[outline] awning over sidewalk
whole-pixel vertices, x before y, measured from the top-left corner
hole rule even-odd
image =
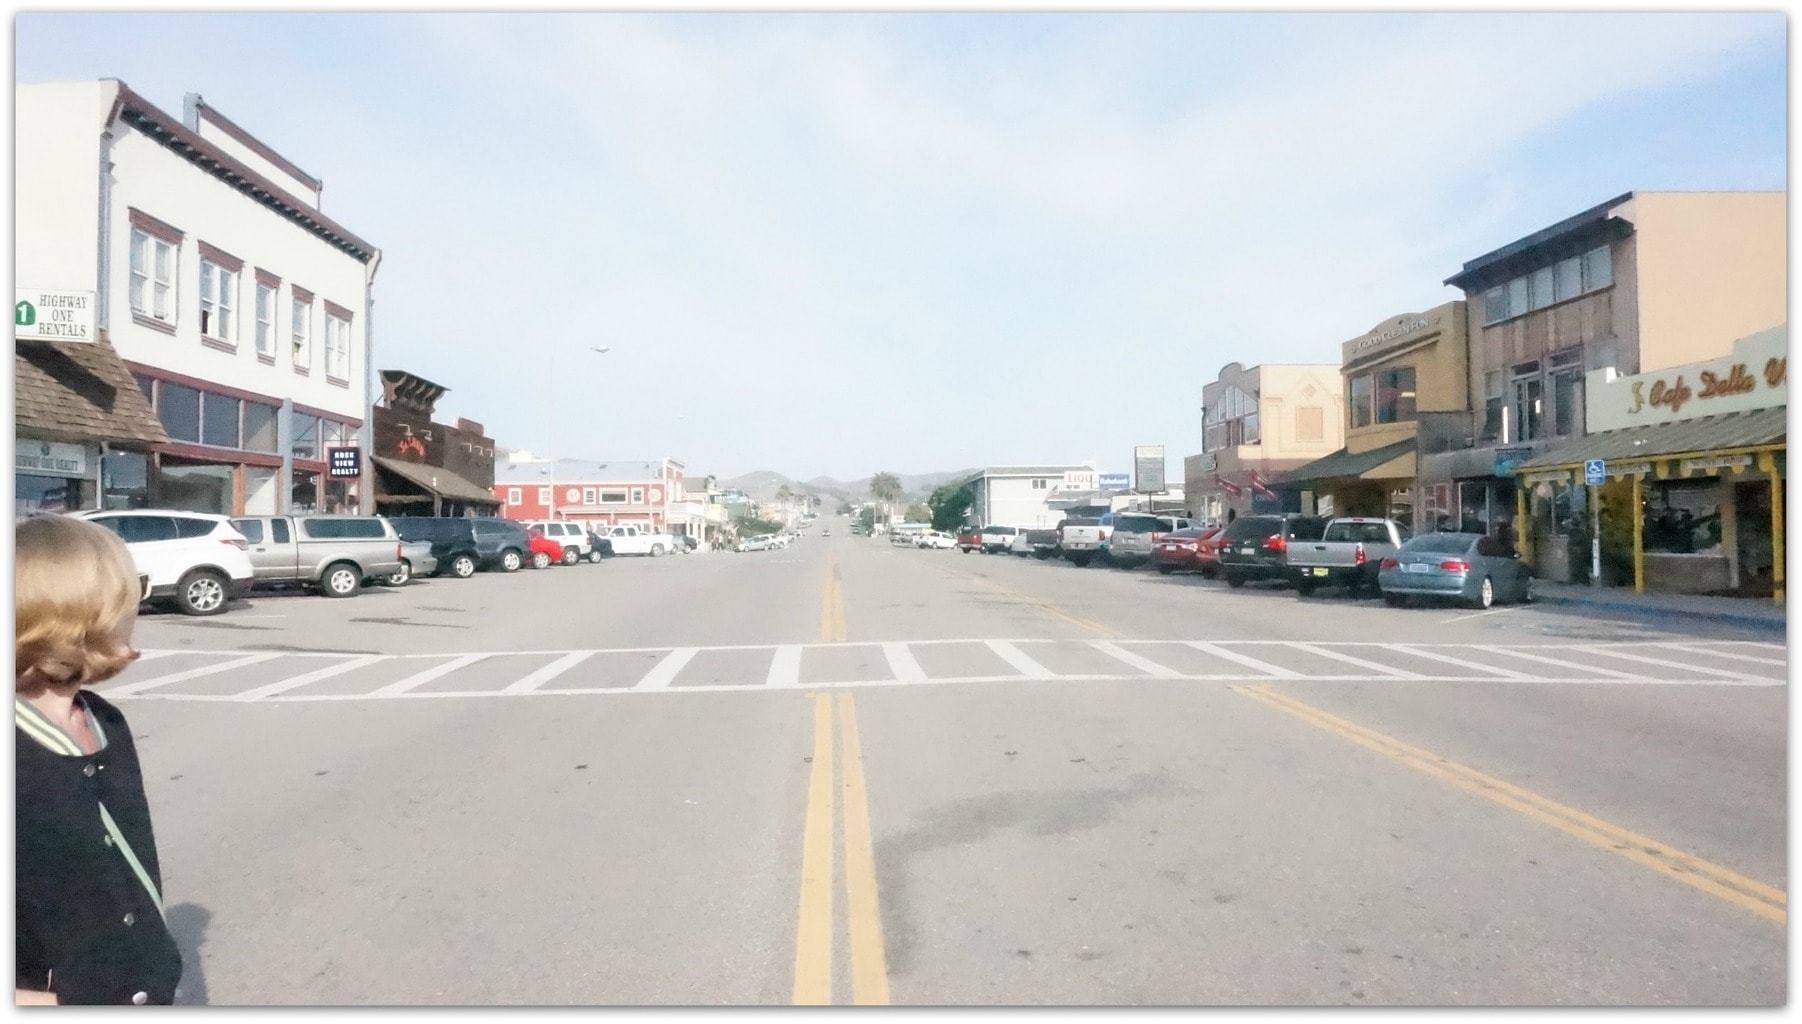
[[[1411,479],[1414,475],[1412,465],[1405,468],[1387,466],[1415,453],[1417,440],[1411,438],[1356,454],[1343,449],[1283,474],[1272,486],[1296,487],[1336,479]]]
[[[17,341],[15,355],[15,427],[18,432],[48,441],[85,442],[106,441],[141,448],[169,442],[169,438],[133,376],[110,343],[103,338],[95,342]]]
[[[427,495],[470,504],[497,506],[501,503],[493,493],[451,471],[438,467],[405,462],[382,456],[373,456],[372,461],[379,470],[388,472],[421,490]],[[378,500],[404,499],[405,495],[378,495]]]
[[[1786,408],[1779,407],[1594,434],[1575,439],[1515,466],[1516,473],[1580,467],[1588,460],[1614,461],[1659,458],[1737,450],[1748,450],[1786,444]]]

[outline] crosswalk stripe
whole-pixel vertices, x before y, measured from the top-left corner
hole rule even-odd
[[[1390,650],[1415,657],[1476,669],[1488,674],[1513,679],[1534,679],[1533,674],[1520,672],[1456,658],[1420,649],[1409,645],[1395,644],[1383,644],[1384,649]]]
[[[370,696],[384,697],[397,696],[406,693],[414,688],[486,659],[490,655],[484,654],[465,654],[433,667],[421,671],[373,691]]]
[[[1274,678],[1300,678],[1301,673],[1230,650],[1217,644],[1200,641],[1188,641],[1187,645],[1197,650],[1256,670]]]
[[[1178,671],[1120,647],[1108,641],[1093,641],[1088,645],[1098,651],[1144,672],[1149,676],[1161,678],[1169,678],[1181,675]]]
[[[784,645],[774,649],[771,665],[766,678],[766,686],[778,688],[788,688],[798,686],[801,661],[801,647],[797,645]]]
[[[905,682],[923,681],[927,679],[926,674],[905,643],[883,643],[882,649],[891,671],[897,680]]]
[[[1674,662],[1668,659],[1658,659],[1623,652],[1602,647],[1585,647],[1581,649],[1587,652],[1613,658],[1685,670],[1735,680],[1751,680],[1757,677],[1749,677],[1742,673],[1722,669],[1699,666],[1684,662]]]
[[[1376,671],[1398,678],[1419,678],[1421,674],[1361,658],[1333,650],[1327,647],[1304,643],[1297,643],[1292,645],[1297,650]]]
[[[1616,679],[1632,679],[1637,678],[1631,673],[1548,657],[1494,645],[1470,645],[1477,649],[1505,656],[1555,665],[1568,670],[1574,669],[1580,672]]]
[[[541,685],[561,675],[599,652],[593,651],[580,651],[566,654],[562,657],[516,681],[503,689],[503,693],[514,694],[529,692],[535,690]]]
[[[632,687],[633,691],[656,690],[667,688],[681,671],[698,653],[695,648],[679,648],[673,650],[656,664],[651,670]]]
[[[133,695],[153,688],[221,673],[273,660],[282,656],[281,652],[264,652],[231,660],[226,662],[173,673],[140,682],[127,684],[102,691],[103,695],[109,698]]]
[[[237,695],[236,699],[242,701],[254,701],[316,682],[387,660],[384,655],[370,655],[350,659],[342,663],[299,675],[288,679],[258,687]]]
[[[1774,666],[1787,667],[1788,663],[1787,659],[1772,659],[1721,651],[1710,650],[1690,645],[1673,643],[1661,643],[1656,646],[1705,656],[1750,662]]]
[[[1026,654],[1011,642],[1004,640],[989,640],[984,642],[988,648],[1028,679],[1049,679],[1056,678],[1056,674]]]

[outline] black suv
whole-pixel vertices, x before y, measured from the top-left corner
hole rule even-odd
[[[1291,541],[1321,540],[1328,519],[1322,516],[1293,514],[1272,515],[1260,514],[1239,517],[1223,531],[1218,550],[1219,573],[1230,587],[1240,588],[1249,580],[1275,580],[1292,583],[1286,560],[1286,548]]]
[[[468,578],[480,568],[499,568],[510,573],[520,569],[529,549],[529,541],[523,525],[509,520],[489,517],[390,517],[391,522],[402,539],[410,541],[429,541],[438,564],[435,575],[450,574],[459,578]]]

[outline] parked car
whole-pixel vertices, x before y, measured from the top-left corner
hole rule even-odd
[[[467,578],[480,569],[499,568],[507,572],[517,571],[525,564],[529,543],[523,526],[514,521],[490,517],[393,517],[389,519],[402,539],[429,541],[438,564],[438,574],[448,573],[458,578]]]
[[[1400,608],[1416,597],[1457,599],[1479,608],[1490,608],[1497,600],[1533,601],[1531,570],[1521,562],[1516,552],[1496,538],[1484,534],[1462,533],[1432,533],[1415,536],[1379,563],[1378,583],[1386,603]]]
[[[951,549],[957,546],[956,539],[953,535],[938,531],[931,531],[920,535],[915,545],[921,548],[940,549]]]
[[[1151,560],[1155,544],[1165,534],[1194,527],[1194,521],[1183,516],[1165,514],[1121,512],[1115,515],[1109,550],[1111,561],[1118,567],[1132,569]]]
[[[248,516],[231,519],[232,526],[246,538],[257,587],[297,586],[315,588],[327,597],[342,598],[357,595],[366,580],[385,579],[401,571],[403,543],[389,520],[373,517],[342,515],[304,515],[296,516]]]
[[[974,550],[980,550],[982,546],[981,529],[975,526],[965,528],[959,532],[956,539],[958,548],[962,553],[967,554]]]
[[[739,539],[734,547],[736,552],[747,552],[767,550],[771,547],[771,537],[767,535],[754,535]]]
[[[608,527],[604,534],[611,541],[614,552],[619,555],[644,555],[659,557],[674,550],[674,540],[668,533],[654,532],[647,527],[636,524],[627,524]]]
[[[1152,560],[1159,573],[1167,575],[1178,572],[1195,572],[1211,578],[1217,575],[1219,565],[1218,554],[1218,539],[1223,530],[1219,526],[1209,527],[1190,527],[1161,535],[1153,547]]]
[[[566,557],[565,553],[567,549],[561,540],[547,536],[541,527],[526,527],[530,564],[535,569],[544,569],[555,563],[564,562]]]
[[[592,539],[588,530],[579,522],[534,520],[523,522],[529,528],[537,528],[546,537],[561,544],[562,548],[556,559],[566,565],[573,565],[592,553]]]
[[[1042,560],[1050,557],[1057,552],[1058,537],[1056,529],[1021,529],[1010,541],[1007,551],[1021,557],[1034,556]]]
[[[1292,581],[1286,559],[1286,551],[1290,542],[1320,540],[1327,520],[1322,516],[1294,514],[1255,514],[1240,517],[1228,526],[1222,535],[1218,550],[1219,574],[1230,587],[1240,588],[1249,580],[1275,580],[1285,583]]]
[[[830,528],[822,528],[821,533],[822,537],[830,536],[831,532]]]
[[[983,552],[991,554],[1006,551],[1012,539],[1019,531],[1018,527],[998,525],[984,525],[980,531],[981,544]]]
[[[1367,589],[1374,592],[1378,589],[1378,565],[1412,536],[1411,530],[1395,520],[1372,517],[1338,517],[1328,522],[1319,541],[1298,541],[1288,546],[1286,555],[1299,595],[1307,596],[1320,586],[1345,586],[1352,594]]]
[[[601,535],[589,529],[590,550],[588,558],[591,563],[598,563],[602,558],[614,556],[614,552],[610,538]]]
[[[400,543],[401,555],[401,566],[399,570],[380,581],[390,586],[403,586],[410,582],[415,575],[427,576],[434,575],[437,570],[437,561],[432,552],[432,544],[427,541],[409,541],[402,539]]]
[[[1109,544],[1116,515],[1110,511],[1089,509],[1079,511],[1075,510],[1059,526],[1059,546],[1067,560],[1079,567],[1087,566],[1095,557],[1106,559],[1109,555]]]
[[[147,576],[147,600],[153,603],[170,602],[185,615],[213,616],[227,610],[229,601],[249,593],[255,578],[246,540],[224,515],[168,510],[93,510],[70,514],[110,529],[124,540],[140,576]]]

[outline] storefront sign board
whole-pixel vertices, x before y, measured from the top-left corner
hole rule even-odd
[[[30,474],[73,477],[86,477],[89,473],[88,449],[82,445],[41,441],[25,438],[16,438],[16,471]]]
[[[358,478],[361,474],[361,449],[354,447],[329,447],[327,451],[328,477],[335,479]]]
[[[1610,368],[1589,373],[1586,388],[1587,427],[1591,433],[1672,422],[1787,405],[1787,331],[1780,326],[1736,341],[1731,356],[1625,377],[1616,376]]]
[[[1706,457],[1681,460],[1681,469],[1684,474],[1699,470],[1746,467],[1751,465],[1753,460],[1751,455],[1740,455],[1736,456]]]
[[[95,293],[91,291],[60,291],[22,289],[16,293],[15,310],[15,339],[20,340],[35,340],[90,343],[96,341],[96,320]]]

